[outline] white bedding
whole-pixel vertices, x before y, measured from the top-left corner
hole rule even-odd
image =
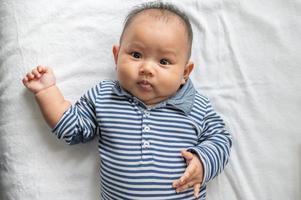
[[[234,143],[230,161],[224,172],[208,185],[207,200],[301,200],[300,190],[301,170],[301,78],[301,2],[296,0],[285,1],[281,0],[264,1],[252,0],[241,1],[229,0],[179,0],[174,2],[190,15],[194,31],[194,41],[192,59],[196,65],[192,78],[197,89],[212,100],[214,106],[224,118],[233,137]],[[57,83],[67,99],[73,102],[81,96],[83,92],[102,79],[114,77],[114,65],[111,51],[112,45],[118,43],[119,36],[124,18],[131,7],[143,1],[135,0],[128,1],[116,0],[105,1],[87,0],[52,0],[1,0],[0,5],[0,155],[0,200],[93,200],[99,198],[98,155],[96,141],[86,144],[69,146],[55,138],[43,120],[33,96],[22,85],[21,80],[27,71],[38,64],[52,66],[57,77]]]

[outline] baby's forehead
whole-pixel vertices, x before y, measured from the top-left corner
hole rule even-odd
[[[149,26],[153,22],[157,23],[158,22],[164,27],[165,27],[169,26],[174,28],[171,29],[175,29],[175,33],[181,29],[187,34],[187,37],[189,41],[188,31],[184,21],[179,16],[172,12],[167,10],[153,9],[148,9],[140,12],[135,15],[128,24],[124,27],[124,32],[126,28],[130,30],[127,31],[131,31],[135,30],[136,26],[140,26],[141,22],[146,22],[146,20],[149,24]]]
[[[147,9],[141,11],[134,16],[133,15],[132,21],[136,21],[134,20],[142,17],[150,19],[149,20],[153,19],[154,20],[160,20],[167,23],[171,21],[175,22],[179,22],[180,23],[185,27],[185,23],[181,17],[171,11],[164,9]]]

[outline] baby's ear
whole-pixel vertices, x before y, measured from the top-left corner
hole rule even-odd
[[[190,74],[192,71],[194,67],[194,63],[193,62],[189,62],[185,65],[184,72],[182,82],[183,85],[187,80],[188,79]]]
[[[113,52],[113,53],[115,64],[117,64],[119,50],[120,48],[118,45],[114,45],[112,50]]]

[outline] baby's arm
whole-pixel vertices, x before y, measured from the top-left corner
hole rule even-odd
[[[56,85],[55,81],[55,77],[51,68],[46,67],[42,66],[38,66],[26,75],[23,79],[23,83],[30,91],[34,93],[37,101],[40,107],[42,113],[46,121],[52,129],[56,125],[64,113],[71,105],[68,101],[65,100],[62,94],[59,89]]]
[[[196,197],[199,192],[199,185],[205,185],[222,171],[227,163],[229,158],[230,150],[232,143],[232,139],[230,134],[225,128],[225,124],[221,118],[214,110],[208,99],[207,104],[206,113],[203,120],[201,124],[203,132],[200,136],[199,140],[199,144],[194,147],[188,148],[182,156],[184,157],[188,165],[183,175],[177,180],[173,181],[173,187],[176,188],[176,191],[181,192],[192,186],[194,187],[194,193]]]

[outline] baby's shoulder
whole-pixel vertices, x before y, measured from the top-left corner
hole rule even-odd
[[[115,87],[116,87],[117,83],[117,81],[113,80],[103,80],[92,86],[89,90],[88,89],[84,95],[84,97],[89,97],[91,99],[97,99],[104,94],[106,94],[112,92]]]
[[[194,100],[194,104],[196,104],[202,107],[207,107],[207,106],[210,102],[209,98],[203,95],[197,91],[196,91]]]
[[[118,81],[116,80],[104,79],[106,80],[102,80],[96,85],[99,85],[101,87],[115,87],[118,83]]]
[[[195,93],[194,101],[190,114],[189,114],[192,118],[193,119],[200,123],[201,122],[203,122],[204,118],[210,109],[210,102],[209,98],[205,96],[198,92]]]
[[[103,80],[99,82],[95,85],[93,86],[93,90],[97,93],[99,94],[100,93],[104,91],[108,91],[113,90],[117,85],[118,87],[118,82],[115,80],[111,80],[107,79],[109,80]]]

